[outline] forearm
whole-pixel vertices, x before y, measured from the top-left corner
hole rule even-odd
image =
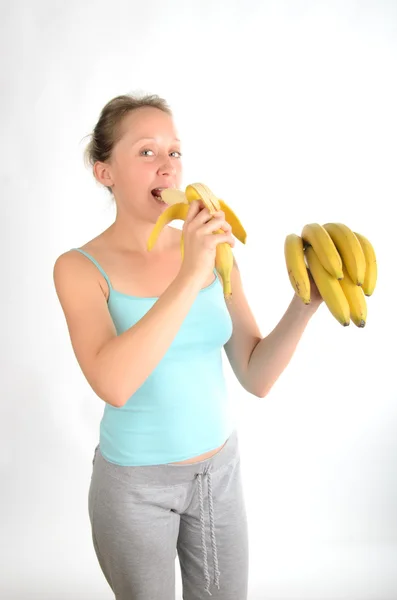
[[[247,377],[248,385],[258,396],[263,397],[267,394],[289,363],[308,323],[316,310],[317,306],[304,305],[302,301],[295,295],[282,318],[273,331],[259,342],[255,347],[252,353],[248,364]]]
[[[98,354],[96,368],[102,373],[106,373],[104,396],[111,398],[113,406],[121,406],[126,403],[130,396],[141,386],[163,357],[171,344],[194,301],[200,288],[195,279],[178,275],[149,311],[131,328],[114,338],[103,347]]]

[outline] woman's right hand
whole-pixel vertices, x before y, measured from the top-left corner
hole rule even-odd
[[[223,211],[219,211],[212,215],[199,199],[191,202],[183,228],[184,250],[184,257],[181,268],[181,274],[186,273],[189,277],[193,276],[197,278],[200,285],[204,285],[215,265],[216,247],[219,243],[229,243],[232,248],[235,244],[231,226],[225,221],[225,215]],[[213,233],[218,230],[222,230],[222,233]]]

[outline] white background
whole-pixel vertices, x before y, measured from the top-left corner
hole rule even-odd
[[[170,1],[43,1],[4,3],[1,21],[1,149],[2,227],[1,243],[2,395],[0,421],[1,509],[0,597],[6,600],[111,600],[113,596],[99,568],[91,541],[86,498],[103,405],[86,383],[75,360],[53,285],[52,271],[56,256],[91,239],[113,222],[114,214],[110,198],[83,165],[83,148],[104,104],[116,95],[137,91],[162,94],[172,106],[183,141],[185,182],[204,181],[238,213],[249,234],[246,247],[237,242],[235,249],[247,295],[264,336],[270,332],[284,313],[293,294],[285,268],[283,246],[286,233],[299,233],[306,222],[341,221],[370,238],[378,254],[379,284],[369,303],[366,329],[342,328],[323,305],[307,328],[290,365],[267,397],[259,400],[244,391],[225,362],[228,383],[238,419],[250,534],[251,571],[249,600],[391,600],[397,598],[397,386],[395,382],[396,295],[395,240],[397,104],[397,2],[385,1]]]

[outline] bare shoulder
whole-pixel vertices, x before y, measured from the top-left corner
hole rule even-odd
[[[71,249],[59,255],[54,264],[53,271],[53,277],[56,290],[58,294],[69,293],[74,294],[79,287],[84,283],[88,283],[98,288],[104,295],[107,299],[108,293],[108,287],[105,279],[95,265],[83,254],[76,249]],[[83,250],[95,257],[97,250],[103,245],[102,234],[82,245],[79,249]]]
[[[53,273],[54,284],[58,295],[63,295],[67,293],[75,294],[78,289],[81,289],[81,285],[90,282],[94,287],[95,283],[102,291],[103,287],[98,279],[101,275],[95,265],[82,254],[75,250],[69,250],[58,256],[54,264]]]
[[[69,279],[74,277],[78,278],[84,270],[85,264],[81,259],[80,253],[75,250],[70,250],[63,253],[59,256],[57,258],[54,265],[53,272],[55,286],[58,288],[65,279]]]

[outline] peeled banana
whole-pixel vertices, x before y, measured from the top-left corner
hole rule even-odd
[[[181,219],[185,221],[190,203],[194,200],[201,200],[209,211],[211,215],[220,210],[225,211],[225,219],[231,225],[233,234],[240,241],[245,244],[246,240],[246,233],[241,223],[233,212],[223,201],[219,200],[205,184],[199,183],[194,183],[187,186],[185,192],[170,188],[162,190],[161,197],[169,206],[159,217],[150,235],[147,245],[149,251],[152,249],[162,229],[170,222],[175,219]],[[232,293],[231,286],[231,275],[234,261],[230,244],[226,243],[219,243],[216,247],[215,267],[222,279],[224,295],[226,299],[230,298]],[[183,235],[182,231],[181,240],[181,253],[183,258],[184,254]],[[222,233],[224,230],[218,230],[213,233]]]
[[[171,205],[181,203],[188,203],[186,195],[183,191],[175,188],[166,188],[161,191],[161,198],[166,204]]]
[[[304,255],[304,244],[301,237],[293,233],[286,235],[284,247],[285,260],[290,281],[295,292],[301,298],[305,304],[309,304],[311,299],[310,288],[310,282]]]
[[[366,266],[365,256],[360,243],[351,229],[343,223],[327,223],[323,225],[333,241],[348,272],[355,285],[362,286],[364,282]]]
[[[342,279],[343,275],[342,260],[335,245],[328,232],[319,223],[309,223],[303,227],[301,236],[304,241],[312,247],[322,266],[327,272],[338,280]]]
[[[310,272],[322,298],[333,316],[344,326],[350,325],[350,309],[348,301],[342,289],[340,281],[334,276],[329,273],[323,266],[313,247],[309,244],[305,249],[305,254]],[[342,268],[342,277],[343,275],[343,266]]]
[[[363,235],[359,233],[353,232],[359,241],[363,250],[366,264],[364,281],[362,285],[362,290],[366,296],[371,296],[376,286],[377,280],[377,264],[376,255],[373,246],[367,238]]]

